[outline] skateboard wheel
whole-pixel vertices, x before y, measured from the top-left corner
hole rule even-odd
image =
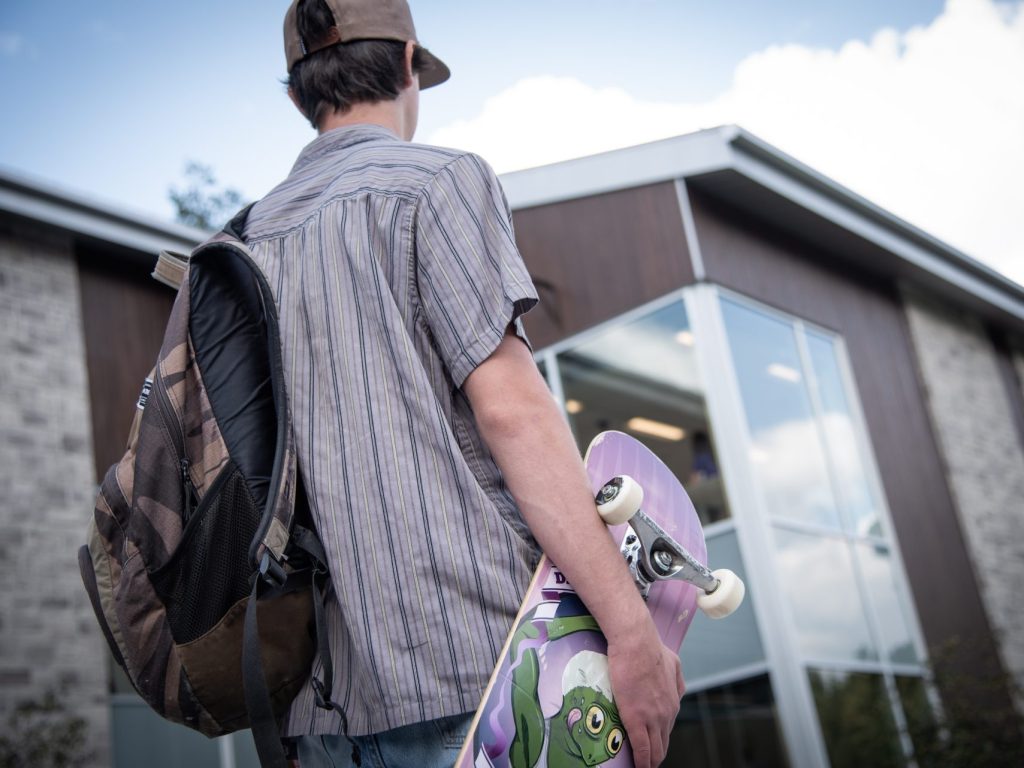
[[[607,525],[618,525],[628,522],[640,509],[643,503],[644,495],[642,486],[632,478],[626,475],[622,475],[614,478],[604,485],[596,498],[598,512]]]
[[[745,593],[745,586],[742,580],[733,572],[727,569],[714,570],[713,574],[720,584],[713,592],[701,594],[697,601],[698,607],[710,618],[715,619],[722,618],[731,614],[739,607],[743,600]]]

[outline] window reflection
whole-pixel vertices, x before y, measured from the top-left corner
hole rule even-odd
[[[218,753],[220,748],[217,742],[189,729],[185,729],[163,718],[139,697],[135,695],[118,697],[111,704],[111,758],[108,765],[121,766],[137,766],[141,764],[149,768],[179,768],[183,766],[221,766]],[[247,731],[232,735],[236,746],[253,743]],[[236,754],[237,765],[257,765],[258,762],[241,762],[249,751],[241,747]],[[68,764],[41,760],[31,764],[34,766]],[[100,764],[90,760],[89,764]]]
[[[808,671],[831,765],[901,765],[904,760],[884,675],[892,674],[889,664],[902,664],[901,671],[921,665],[911,633],[912,615],[898,587],[892,552],[881,523],[882,500],[869,476],[867,444],[852,410],[851,391],[842,371],[841,343],[834,335],[806,327],[804,323],[751,307],[741,300],[721,298],[720,303],[751,441],[751,462],[770,514],[781,588],[789,607],[802,658],[830,669]],[[898,684],[903,701],[923,723],[909,728],[925,733],[930,727],[918,677]],[[857,673],[836,668],[856,665]],[[878,667],[878,674],[862,671]]]
[[[859,543],[856,547],[868,597],[873,604],[878,621],[884,653],[893,663],[915,663],[919,661],[912,639],[903,602],[896,585],[890,548],[880,543]]]
[[[584,449],[599,432],[611,429],[627,432],[642,440],[683,481],[704,524],[730,516],[695,360],[694,341],[683,302],[677,302],[635,321],[613,327],[558,357],[566,410],[580,448]]]
[[[904,763],[893,716],[888,701],[883,678],[875,674],[817,670],[809,670],[810,681],[829,758],[832,768],[850,768],[900,766]]]
[[[835,477],[845,513],[848,531],[860,535],[881,535],[877,504],[872,495],[858,445],[852,417],[841,378],[834,341],[814,332],[807,332],[808,349],[822,407],[823,426],[828,444]]]
[[[834,498],[829,482],[819,430],[814,417],[792,325],[723,298],[722,310],[752,442],[751,459],[770,512],[774,515],[839,528],[839,520]]]
[[[877,660],[878,654],[872,641],[857,587],[848,543],[843,540],[776,529],[774,533],[782,590],[788,600],[804,654],[810,658],[842,660]]]
[[[745,768],[752,766],[771,768],[788,765],[779,732],[775,703],[768,676],[754,678],[683,696],[676,726],[671,734],[667,757],[662,765],[700,768]]]
[[[707,540],[708,563],[713,567],[732,569],[747,585],[748,592],[743,604],[725,621],[712,620],[698,611],[687,634],[681,653],[684,677],[689,682],[697,682],[701,679],[724,671],[764,660],[764,655],[753,609],[752,591],[757,587],[749,581],[740,555],[736,533],[731,531],[713,536]]]
[[[950,763],[948,754],[944,754],[943,743],[940,735],[938,719],[928,697],[924,679],[916,676],[901,676],[895,678],[896,685],[919,768],[937,768]]]

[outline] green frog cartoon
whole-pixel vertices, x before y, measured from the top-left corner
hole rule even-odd
[[[530,620],[523,622],[513,641],[513,656],[521,660],[512,671],[511,701],[515,730],[508,752],[510,768],[535,768],[540,765],[556,768],[600,765],[616,756],[624,745],[625,735],[612,695],[606,655],[591,650],[581,650],[572,656],[564,668],[561,681],[562,701],[560,709],[553,717],[545,719],[539,701],[538,688],[540,668],[537,644],[524,641],[539,639],[540,632]],[[596,630],[596,623],[590,615],[553,618],[546,626],[546,641],[557,640],[575,632]],[[521,655],[517,652],[521,644],[524,649]]]

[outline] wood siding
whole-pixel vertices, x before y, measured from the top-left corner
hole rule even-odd
[[[78,254],[82,311],[90,395],[96,476],[99,481],[110,466],[121,458],[144,379],[155,364],[174,297],[174,291],[152,279],[144,266],[81,247]]]
[[[924,395],[904,311],[894,285],[865,279],[830,259],[828,252],[811,248],[738,216],[721,203],[691,190],[691,198],[701,250],[709,280],[841,334],[845,338],[870,437],[893,520],[925,639],[934,652],[954,639],[960,643],[955,663],[956,674],[993,678],[1000,675],[991,629],[984,613],[935,438],[925,407]]]
[[[519,210],[513,214],[517,243],[539,291],[541,304],[525,317],[526,328],[535,347],[542,348],[694,281],[674,184],[665,183]]]

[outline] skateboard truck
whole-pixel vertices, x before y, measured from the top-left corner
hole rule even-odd
[[[620,549],[626,559],[630,571],[644,599],[648,598],[651,586],[657,581],[680,580],[694,585],[704,592],[698,598],[698,606],[712,618],[719,618],[733,612],[742,601],[745,591],[743,583],[733,572],[725,569],[712,571],[701,563],[646,514],[642,510],[643,488],[629,476],[617,476],[604,485],[595,498],[601,516],[607,525],[627,524],[627,532]]]
[[[676,579],[693,584],[707,593],[713,593],[721,583],[707,567],[698,562],[688,551],[677,543],[642,511],[638,511],[629,521],[626,535],[621,549],[645,600],[654,581]]]

